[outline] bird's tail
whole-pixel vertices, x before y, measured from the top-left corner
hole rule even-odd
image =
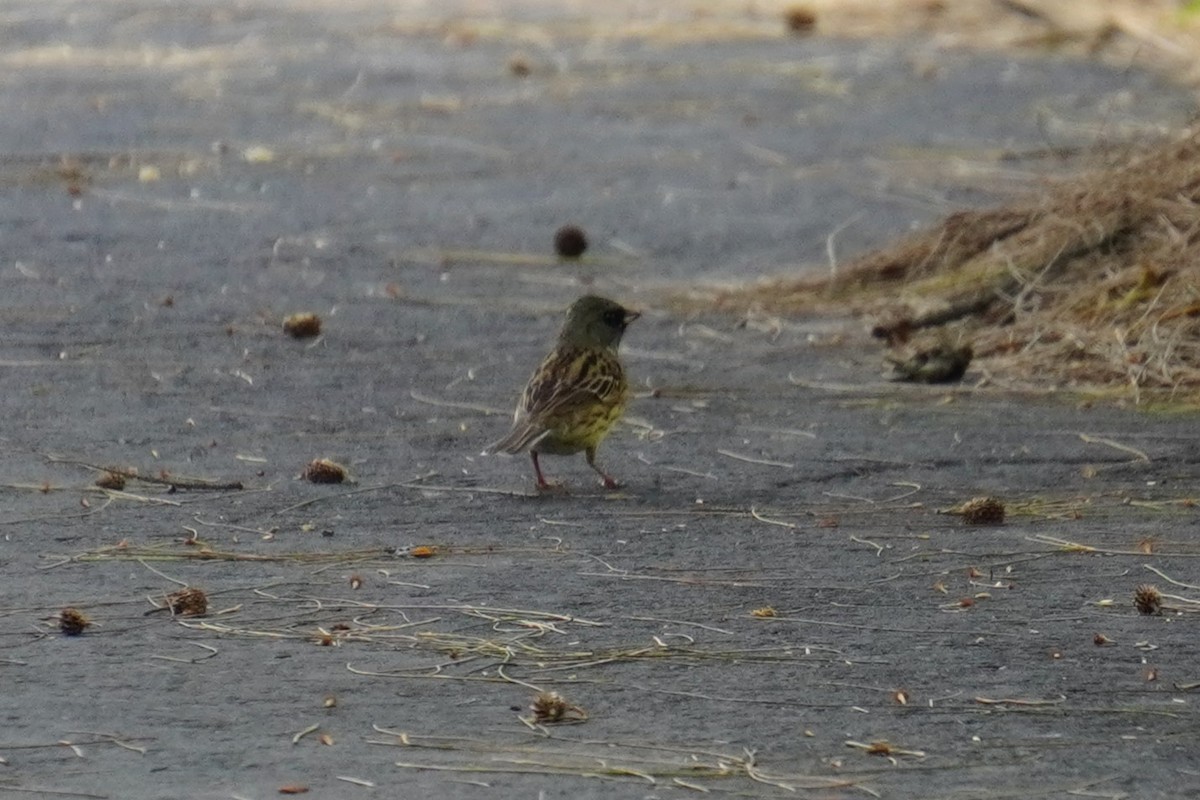
[[[550,432],[546,429],[526,423],[514,425],[511,431],[500,440],[485,448],[483,454],[487,455],[499,453],[512,454],[517,454],[533,446]]]

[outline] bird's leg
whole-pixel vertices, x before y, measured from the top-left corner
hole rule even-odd
[[[605,489],[614,490],[620,487],[616,480],[606,473],[595,463],[596,447],[590,447],[586,449],[586,458],[587,464],[601,476]]]
[[[547,482],[540,468],[538,453],[532,450],[530,453],[536,478],[536,485],[539,490],[548,490],[553,488],[551,484]]]

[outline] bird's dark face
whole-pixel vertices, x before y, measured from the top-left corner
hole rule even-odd
[[[577,300],[570,308],[560,338],[564,343],[582,346],[616,348],[628,324],[637,318],[641,314],[629,310],[610,300],[598,296],[588,295]]]

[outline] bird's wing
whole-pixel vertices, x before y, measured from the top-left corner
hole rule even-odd
[[[553,352],[544,360],[527,385],[518,408],[518,416],[542,427],[553,427],[556,420],[572,415],[576,410],[598,405],[608,405],[617,401],[622,385],[621,367],[616,357],[605,351],[596,349],[570,348]]]
[[[518,419],[508,434],[500,440],[490,445],[483,451],[484,455],[499,453],[514,454],[519,453],[537,443],[540,439],[548,434],[549,430],[543,427],[532,425],[526,420]]]
[[[622,367],[613,354],[592,348],[560,348],[549,354],[538,367],[526,386],[516,410],[512,429],[506,436],[486,449],[485,453],[518,453],[533,446],[556,427],[579,412],[617,403],[623,390]]]

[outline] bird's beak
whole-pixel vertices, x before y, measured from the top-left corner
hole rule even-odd
[[[642,313],[635,311],[629,311],[627,310],[625,314],[624,321],[625,325],[627,325],[640,317]]]

